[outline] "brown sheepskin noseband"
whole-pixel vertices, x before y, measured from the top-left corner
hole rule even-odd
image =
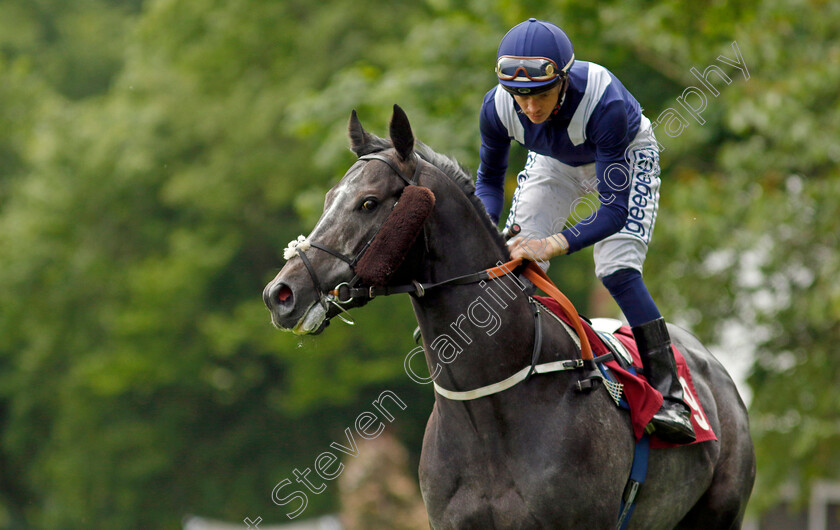
[[[355,272],[365,284],[382,288],[402,263],[421,230],[425,221],[434,207],[435,199],[433,192],[426,187],[409,185],[404,190],[399,200],[369,247],[355,267]]]

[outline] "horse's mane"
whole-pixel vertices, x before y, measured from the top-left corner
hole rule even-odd
[[[472,178],[466,169],[451,157],[438,153],[418,139],[415,143],[415,150],[422,159],[438,168],[458,186],[468,199],[479,215],[484,221],[484,225],[505,256],[510,256],[504,239],[488,215],[483,203],[475,194],[475,188]]]

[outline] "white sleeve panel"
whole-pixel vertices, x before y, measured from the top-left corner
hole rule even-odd
[[[496,112],[503,125],[508,132],[508,136],[521,144],[524,144],[524,129],[518,117],[514,104],[514,97],[500,86],[497,86],[494,100]]]

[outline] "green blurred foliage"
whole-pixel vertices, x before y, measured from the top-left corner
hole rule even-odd
[[[756,362],[751,374],[753,428],[759,456],[759,482],[753,508],[765,508],[788,480],[807,487],[816,478],[840,478],[840,397],[835,385],[840,369],[834,345],[840,340],[837,237],[840,106],[835,93],[840,77],[840,5],[818,0],[707,3],[622,1],[397,1],[379,5],[352,1],[152,0],[5,0],[0,9],[0,356],[0,526],[12,528],[176,528],[189,512],[237,521],[259,514],[268,522],[286,519],[269,498],[275,484],[311,463],[386,388],[410,404],[390,425],[417,457],[432,390],[412,383],[402,370],[414,323],[407,299],[382,299],[354,312],[356,328],[336,323],[318,337],[297,338],[273,330],[259,295],[278,268],[286,241],[309,230],[319,215],[325,193],[352,163],[345,132],[350,109],[357,109],[367,129],[384,135],[393,102],[405,107],[418,138],[472,168],[477,167],[477,115],[482,95],[494,82],[492,67],[497,42],[509,27],[532,15],[566,27],[580,59],[597,61],[614,71],[655,120],[687,87],[700,85],[689,70],[719,64],[733,82],[713,81],[721,95],[708,98],[703,126],[693,120],[677,138],[656,131],[664,148],[662,206],[645,273],[655,298],[668,318],[687,324],[707,343],[722,342],[728,329],[754,336]],[[593,286],[591,251],[554,262],[551,275],[584,311]],[[310,497],[309,515],[336,508],[334,487]],[[736,40],[751,77],[715,60],[720,54],[731,58]],[[511,173],[525,155],[513,149]]]

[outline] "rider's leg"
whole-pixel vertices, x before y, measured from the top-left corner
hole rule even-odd
[[[632,329],[643,364],[644,374],[650,384],[663,395],[663,405],[651,421],[657,435],[662,439],[676,443],[690,443],[696,438],[690,419],[690,410],[684,401],[683,390],[679,380],[669,334],[665,323],[648,292],[641,275],[637,270],[623,269],[601,279],[622,310]]]
[[[690,419],[690,412],[683,399],[682,387],[678,378],[668,331],[657,307],[644,284],[641,273],[652,233],[658,208],[660,180],[659,152],[651,130],[646,126],[633,141],[627,155],[628,166],[631,174],[628,183],[630,189],[628,218],[624,227],[617,233],[596,244],[593,248],[597,274],[618,304],[630,324],[642,358],[645,374],[650,384],[664,396],[663,405],[651,421],[661,437],[679,443],[687,443],[695,439]]]

